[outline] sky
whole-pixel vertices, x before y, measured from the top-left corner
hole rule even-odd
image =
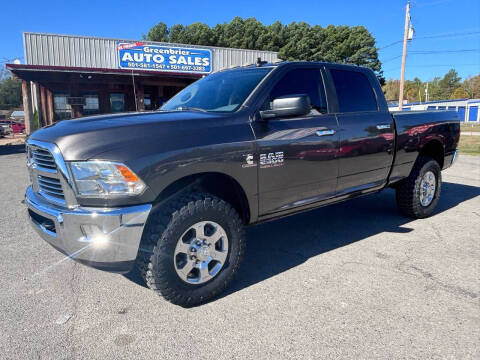
[[[399,79],[400,71],[406,0],[348,1],[291,0],[259,1],[195,1],[163,1],[153,2],[112,0],[82,1],[53,1],[23,0],[20,7],[15,1],[6,1],[1,4],[2,13],[10,16],[2,16],[2,28],[0,38],[0,62],[20,58],[23,64],[23,53],[22,32],[26,31],[132,39],[140,39],[152,26],[161,21],[170,26],[178,23],[187,24],[201,21],[213,27],[216,23],[230,22],[236,15],[243,18],[254,17],[266,25],[278,20],[284,23],[305,21],[311,25],[364,25],[375,37],[385,77]],[[411,2],[411,16],[415,32],[414,40],[409,42],[406,66],[406,79],[420,78],[424,82],[438,76],[442,76],[451,68],[455,68],[462,78],[480,74],[480,0],[416,0]]]

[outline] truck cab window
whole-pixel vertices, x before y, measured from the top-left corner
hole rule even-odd
[[[313,109],[321,113],[326,113],[327,111],[326,99],[321,76],[319,69],[297,69],[289,72],[275,85],[270,94],[269,99],[270,102],[279,97],[298,94],[307,94],[310,98]]]
[[[371,84],[365,75],[360,72],[334,69],[330,69],[330,70],[336,90],[339,106],[339,112],[378,111],[377,102]]]

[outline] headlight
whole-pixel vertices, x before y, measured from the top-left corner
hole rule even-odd
[[[138,176],[126,166],[120,163],[104,161],[84,161],[82,162],[69,162],[78,195],[86,196],[95,196],[108,197],[112,195],[137,195],[143,192],[146,186]]]

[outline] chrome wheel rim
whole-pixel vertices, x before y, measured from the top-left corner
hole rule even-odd
[[[424,175],[421,182],[420,187],[420,202],[423,207],[429,206],[432,202],[434,198],[436,189],[436,179],[435,174],[431,171],[427,171]]]
[[[174,254],[174,263],[175,269],[179,277],[184,281],[191,284],[199,284],[207,282],[216,276],[223,267],[227,258],[229,247],[228,238],[224,229],[217,223],[210,221],[202,221],[191,226],[182,234],[177,243]]]

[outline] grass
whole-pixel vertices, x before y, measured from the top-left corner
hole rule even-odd
[[[480,123],[476,123],[472,124],[461,124],[461,131],[468,132],[480,132]]]
[[[458,147],[460,153],[472,155],[480,155],[480,136],[470,135],[461,135],[460,140]]]

